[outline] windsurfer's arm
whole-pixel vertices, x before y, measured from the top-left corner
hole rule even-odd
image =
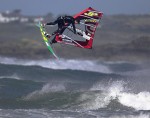
[[[75,19],[71,16],[65,16],[66,19],[69,24],[72,24],[73,29],[74,33],[75,34],[76,34],[75,21]],[[67,24],[66,23],[66,25],[67,25]]]
[[[53,22],[46,23],[46,25],[56,25],[57,24],[57,20],[56,20]]]
[[[74,32],[75,35],[76,33],[75,23],[73,22],[72,24]]]

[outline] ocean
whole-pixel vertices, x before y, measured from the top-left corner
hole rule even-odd
[[[63,59],[57,60],[53,59],[37,60],[28,60],[12,58],[0,57],[0,118],[150,118],[150,63],[146,62],[122,62],[124,61],[116,62],[107,62],[95,60],[83,60]]]

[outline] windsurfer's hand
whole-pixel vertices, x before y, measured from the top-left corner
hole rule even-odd
[[[44,22],[42,25],[43,29],[46,25]]]

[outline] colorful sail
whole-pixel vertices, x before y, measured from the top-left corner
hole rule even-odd
[[[75,34],[74,35],[72,26],[68,26],[62,35],[57,35],[56,37],[56,41],[60,43],[63,43],[79,47],[84,48],[86,48],[91,49],[93,44],[93,40],[95,35],[96,29],[99,23],[99,21],[102,17],[103,13],[95,10],[96,9],[94,9],[90,7],[82,11],[74,16],[75,20],[80,21],[80,23],[78,24],[76,24],[76,30],[77,34]]]

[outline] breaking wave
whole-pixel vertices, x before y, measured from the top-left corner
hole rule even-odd
[[[102,84],[98,84],[94,85],[91,89],[93,91],[98,91],[94,94],[95,95],[86,93],[81,95],[81,101],[83,100],[87,100],[89,101],[83,104],[84,108],[92,110],[96,110],[97,109],[111,107],[113,109],[120,109],[120,110],[124,107],[132,108],[136,110],[150,110],[150,92],[146,91],[141,92],[137,93],[132,93],[129,88],[126,88],[126,83],[123,81],[116,81],[107,86],[106,86]],[[111,104],[116,104],[113,106],[111,106]],[[101,92],[98,92],[99,91]]]
[[[107,73],[111,73],[111,71],[108,67],[101,63],[96,62],[98,61],[82,60],[72,60],[74,59],[67,60],[63,59],[55,60],[48,59],[42,60],[25,60],[13,58],[0,57],[0,63],[7,64],[21,65],[30,66],[40,66],[45,68],[56,69],[67,69],[78,70],[89,71]]]

